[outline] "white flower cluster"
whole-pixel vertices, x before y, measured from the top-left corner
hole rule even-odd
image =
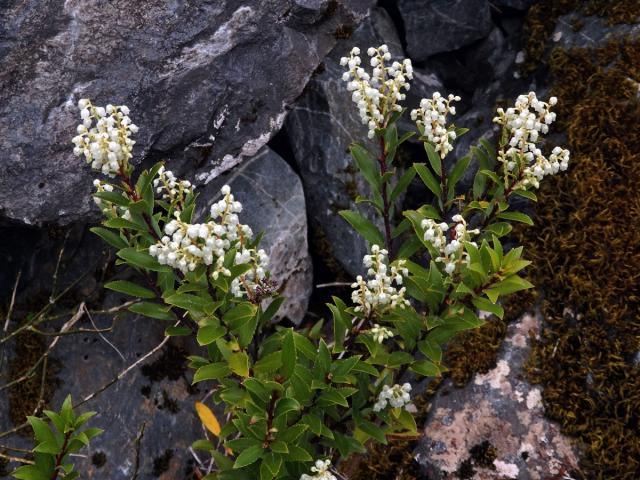
[[[94,196],[94,201],[104,214],[108,216],[117,216],[127,220],[131,220],[130,212],[128,208],[124,207]],[[98,179],[94,179],[93,184],[96,188],[96,192],[113,192],[113,185],[102,181]]]
[[[171,203],[183,203],[185,198],[189,193],[193,193],[193,187],[190,181],[186,180],[178,180],[171,170],[165,169],[163,164],[158,170],[158,175],[153,182],[153,188],[155,188],[158,195],[162,194],[162,199],[170,202]]]
[[[132,123],[128,115],[130,110],[125,106],[106,105],[106,108],[93,106],[88,99],[82,99],[77,103],[81,111],[82,124],[78,125],[77,130],[78,135],[73,138],[74,148],[74,155],[79,156],[84,155],[87,162],[95,169],[100,171],[104,174],[112,176],[122,171],[123,167],[132,156],[132,149],[135,142],[130,137],[138,131],[138,127]]]
[[[243,248],[240,252],[236,253],[235,260],[235,265],[250,264],[251,268],[244,274],[232,280],[231,287],[231,292],[237,297],[241,297],[245,295],[251,295],[255,290],[255,286],[261,283],[266,277],[266,271],[269,261],[269,257],[263,249],[256,250]]]
[[[430,142],[434,144],[436,150],[443,159],[453,148],[452,141],[456,139],[456,134],[453,128],[448,128],[446,124],[446,118],[448,114],[455,115],[456,111],[455,107],[450,104],[454,101],[460,101],[461,97],[450,94],[446,99],[438,92],[434,92],[431,99],[422,99],[420,103],[420,108],[411,111],[411,118],[418,126]]]
[[[368,316],[377,309],[393,309],[397,307],[403,308],[410,303],[404,297],[406,287],[397,288],[402,285],[403,279],[408,273],[404,260],[398,261],[396,265],[387,266],[387,251],[374,244],[371,248],[371,255],[365,255],[363,261],[364,266],[368,269],[367,274],[370,278],[366,281],[359,275],[351,286],[354,290],[352,294],[352,301],[357,305],[354,310]]]
[[[373,324],[375,325],[369,331],[372,335],[375,341],[381,344],[387,339],[393,338],[394,334],[390,329],[381,326],[377,324]]]
[[[354,47],[350,53],[350,57],[341,57],[340,64],[348,67],[342,78],[347,84],[348,90],[352,92],[352,100],[358,107],[362,123],[368,125],[368,138],[373,138],[376,129],[383,128],[390,112],[403,110],[398,102],[404,100],[406,96],[402,91],[410,88],[409,80],[413,79],[413,68],[410,59],[404,59],[402,63],[395,61],[388,67],[385,63],[391,61],[391,55],[386,44],[376,48],[371,47],[367,51],[372,69],[371,75],[361,67],[360,48]]]
[[[505,112],[501,107],[497,111],[497,116],[492,120],[496,123],[503,126],[508,136],[508,150],[499,152],[498,159],[504,164],[505,176],[515,170],[517,165],[521,177],[512,188],[532,186],[538,189],[540,180],[544,177],[568,169],[569,151],[555,146],[550,157],[546,158],[536,144],[541,134],[548,134],[549,126],[556,120],[556,114],[551,111],[551,107],[557,104],[557,97],[551,97],[548,103],[542,101],[537,98],[535,93],[530,91],[528,95],[520,95],[517,99],[514,107],[510,107]]]
[[[314,474],[312,475],[304,474],[303,473],[299,480],[338,480],[330,471],[331,465],[331,460],[316,460],[314,465],[311,470]]]
[[[232,292],[237,296],[243,295],[248,287],[255,286],[267,276],[265,270],[269,258],[263,250],[248,249],[244,246],[253,236],[251,227],[239,223],[238,213],[242,211],[242,204],[235,200],[227,184],[221,188],[223,198],[211,206],[211,219],[208,223],[191,224],[181,221],[179,211],[175,212],[175,219],[167,223],[164,228],[165,236],[157,243],[149,248],[149,253],[158,259],[158,263],[169,265],[180,270],[184,273],[195,270],[198,265],[215,266],[211,276],[216,280],[220,274],[229,277],[231,273],[224,265],[225,254],[233,247],[239,248],[234,261],[236,265],[250,263],[253,268],[233,281]]]
[[[385,385],[380,393],[376,402],[373,407],[373,411],[378,412],[384,410],[388,404],[395,408],[407,407],[410,403],[410,391],[413,389],[409,383],[405,383],[402,385],[396,384],[392,387]]]
[[[456,224],[451,235],[451,241],[447,241],[446,234],[450,227],[446,222],[438,223],[431,219],[424,219],[421,223],[422,228],[425,229],[423,239],[433,245],[441,254],[434,261],[444,263],[447,274],[451,275],[456,271],[456,266],[460,263],[468,263],[468,255],[464,248],[464,243],[468,242],[477,247],[475,242],[470,241],[471,235],[480,233],[479,229],[468,230],[466,222],[462,215],[458,214],[451,218]]]

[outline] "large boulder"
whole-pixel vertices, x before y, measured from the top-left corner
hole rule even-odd
[[[405,37],[409,56],[416,62],[422,62],[434,54],[456,50],[488,35],[493,26],[491,18],[490,2],[486,0],[432,0],[428,1],[420,0],[399,0],[398,6],[405,29]]]
[[[132,110],[133,121],[140,126],[136,158],[172,157],[174,170],[194,172],[197,180],[204,184],[246,157],[254,155],[281,127],[287,106],[297,98],[315,69],[336,42],[336,37],[353,28],[365,17],[372,0],[352,0],[345,2],[271,0],[258,2],[196,0],[188,3],[151,0],[145,2],[81,0],[11,0],[3,6],[0,34],[0,139],[0,216],[26,223],[71,223],[92,213],[90,197],[92,172],[71,154],[70,139],[78,122],[77,99],[90,96],[97,104],[127,104]]]
[[[524,364],[531,351],[530,335],[539,335],[542,319],[538,316],[526,315],[510,326],[495,368],[485,374],[476,374],[467,386],[461,389],[454,388],[449,381],[441,388],[433,401],[424,430],[425,435],[415,453],[415,458],[430,479],[465,478],[484,480],[511,478],[522,480],[539,480],[569,476],[578,466],[578,450],[571,440],[560,433],[560,426],[545,418],[541,389],[525,381]]]
[[[313,285],[312,265],[307,240],[307,214],[303,189],[300,179],[288,164],[277,154],[266,146],[259,154],[237,166],[227,173],[216,179],[206,186],[198,200],[200,216],[207,213],[211,204],[219,199],[221,185],[229,184],[236,199],[243,203],[243,210],[240,216],[242,223],[249,224],[256,235],[263,231],[264,235],[261,245],[270,256],[270,270],[272,277],[280,286],[280,292],[286,298],[279,311],[279,317],[285,317],[297,324],[301,322],[306,312]]]
[[[362,142],[367,140],[367,128],[361,123],[356,106],[351,101],[351,95],[341,77],[345,68],[339,65],[340,57],[347,55],[353,46],[359,46],[365,56],[368,46],[377,46],[386,43],[392,53],[398,55],[403,51],[392,21],[383,9],[375,9],[348,40],[340,41],[323,63],[323,70],[312,78],[301,97],[294,105],[285,122],[286,134],[303,183],[309,211],[309,217],[317,249],[321,255],[334,257],[353,276],[362,270],[362,258],[366,253],[366,243],[338,214],[339,209],[356,209],[355,199],[358,193],[367,192],[366,185],[347,149],[352,142]],[[377,147],[371,142],[364,142],[375,152]]]

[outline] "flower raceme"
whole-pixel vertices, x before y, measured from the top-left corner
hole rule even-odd
[[[557,104],[557,97],[551,97],[548,103],[539,100],[534,92],[530,92],[526,95],[520,95],[517,99],[514,106],[504,110],[499,108],[493,121],[502,126],[506,135],[507,149],[501,149],[498,155],[498,160],[503,163],[503,168],[505,180],[513,176],[513,171],[519,171],[519,176],[514,181],[511,189],[532,187],[537,188],[544,176],[551,175],[567,169],[570,155],[569,151],[556,146],[548,158],[543,155],[541,150],[536,143],[541,135],[548,134],[549,126],[556,120],[556,114],[551,111],[551,107]]]
[[[448,114],[455,115],[456,111],[454,106],[450,106],[453,101],[460,101],[461,97],[450,94],[446,99],[438,92],[434,92],[431,99],[422,99],[420,103],[420,108],[412,110],[410,115],[412,119],[429,142],[433,143],[436,151],[443,159],[453,148],[452,141],[456,140],[456,134],[454,128],[446,126],[446,118]]]
[[[438,223],[431,219],[424,219],[421,225],[424,230],[424,240],[432,244],[440,254],[433,260],[444,263],[446,274],[453,275],[458,265],[462,263],[468,263],[468,255],[464,249],[464,243],[468,242],[477,247],[475,242],[470,241],[471,235],[476,235],[480,233],[479,229],[468,230],[466,222],[462,215],[458,214],[451,218],[456,224],[451,233],[451,240],[447,241],[447,232],[451,230],[447,223]]]
[[[405,297],[405,287],[401,287],[404,276],[409,275],[403,259],[390,266],[388,264],[388,251],[374,244],[371,248],[371,255],[364,255],[363,264],[368,270],[366,275],[370,278],[365,281],[363,277],[359,275],[351,286],[354,289],[352,293],[352,302],[357,305],[354,310],[368,317],[375,312],[380,313],[398,307],[403,308],[410,303]]]
[[[396,384],[391,387],[384,385],[382,390],[379,395],[376,403],[374,404],[373,409],[376,412],[382,411],[389,405],[393,408],[407,408],[410,404],[410,391],[413,389],[409,383],[405,383],[402,385]]]
[[[341,57],[340,65],[348,67],[348,71],[344,73],[342,79],[347,82],[347,89],[352,92],[352,100],[357,105],[362,123],[368,126],[368,137],[373,138],[376,130],[384,127],[391,113],[402,110],[399,102],[405,99],[407,95],[402,92],[410,89],[409,81],[413,78],[413,68],[410,59],[404,59],[401,63],[396,61],[388,65],[392,58],[386,44],[376,48],[371,47],[367,51],[372,69],[371,75],[361,66],[360,48],[354,47],[351,51],[349,57]]]
[[[81,113],[82,122],[77,128],[78,135],[72,139],[74,146],[74,155],[79,156],[84,155],[87,163],[91,164],[92,168],[113,177],[127,165],[129,160],[132,156],[132,149],[135,142],[131,139],[131,135],[137,133],[138,129],[128,116],[129,112],[128,107],[109,105],[105,107],[96,107],[87,99],[81,99],[78,103]]]

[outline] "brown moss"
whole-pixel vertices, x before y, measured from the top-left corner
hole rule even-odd
[[[560,99],[558,111],[559,125],[567,134],[573,161],[568,172],[544,182],[536,212],[536,229],[519,232],[533,266],[533,282],[544,287],[543,313],[548,324],[535,346],[527,369],[530,379],[544,386],[543,395],[547,414],[560,423],[565,433],[578,436],[587,448],[582,467],[592,479],[636,479],[640,477],[640,366],[635,358],[640,348],[640,231],[637,226],[640,210],[639,181],[640,142],[638,86],[628,79],[640,80],[640,41],[620,41],[595,49],[554,50],[549,61],[554,81],[552,93]]]
[[[9,407],[9,415],[12,422],[16,425],[22,424],[28,415],[33,415],[36,408],[46,406],[53,395],[59,383],[55,373],[59,370],[59,364],[50,358],[47,363],[46,377],[44,382],[43,399],[44,405],[38,405],[42,383],[43,367],[42,362],[29,379],[13,385],[8,389]],[[47,345],[43,337],[32,332],[26,331],[16,336],[15,343],[15,348],[12,359],[8,363],[8,383],[21,377],[32,368],[47,349]],[[19,432],[24,435],[31,436],[31,430],[24,429]]]

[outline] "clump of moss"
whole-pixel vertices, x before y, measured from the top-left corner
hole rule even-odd
[[[45,407],[57,388],[59,381],[55,375],[59,368],[59,364],[52,359],[48,359],[44,382],[42,378],[43,372],[43,362],[39,365],[27,380],[15,384],[8,388],[9,408],[9,415],[11,420],[16,426],[26,421],[26,417],[33,414],[38,407]],[[15,343],[15,348],[12,358],[8,363],[8,383],[21,377],[37,362],[47,349],[47,345],[43,337],[33,332],[26,331],[16,336]],[[24,428],[19,433],[30,437],[31,432]],[[42,385],[44,385],[42,398],[43,404],[38,406]]]
[[[164,473],[169,470],[171,460],[172,460],[174,453],[173,449],[167,449],[158,457],[154,458],[153,463],[153,467],[152,474],[156,477],[160,477]]]
[[[490,442],[485,440],[479,444],[473,446],[470,450],[471,459],[475,462],[475,464],[481,467],[491,469],[495,469],[494,461],[497,457],[497,450]]]
[[[536,207],[536,229],[521,232],[521,240],[533,264],[533,281],[544,288],[543,313],[548,324],[535,346],[527,369],[530,379],[544,386],[543,394],[547,415],[560,423],[565,433],[578,436],[587,448],[582,467],[592,479],[636,479],[640,477],[640,365],[635,358],[640,348],[640,237],[637,221],[640,212],[640,198],[637,193],[640,182],[640,130],[637,126],[640,115],[637,82],[640,78],[640,41],[611,42],[598,49],[554,50],[550,59],[554,95],[560,99],[558,110],[559,125],[567,134],[573,163],[566,174],[555,176],[544,183],[539,196],[545,200]]]
[[[101,451],[97,451],[92,455],[91,460],[92,464],[98,468],[102,468],[106,463],[107,461],[107,457],[105,453]]]
[[[640,2],[636,0],[542,0],[534,4],[528,11],[524,26],[526,60],[521,69],[526,73],[531,73],[539,67],[547,48],[549,38],[555,29],[557,20],[561,16],[574,12],[578,14],[602,16],[608,24],[633,23],[638,19],[640,8]],[[579,30],[582,26],[581,21],[576,17],[572,22],[572,28]]]

